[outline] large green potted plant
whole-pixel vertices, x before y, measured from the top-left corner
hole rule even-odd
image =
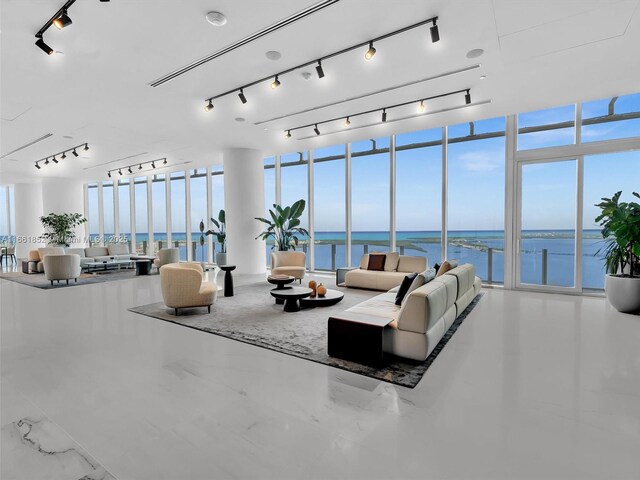
[[[39,218],[45,230],[43,237],[49,245],[69,247],[71,242],[75,241],[76,236],[74,231],[76,227],[87,222],[88,220],[78,213],[67,213],[59,214],[51,213],[47,215]]]
[[[305,208],[306,202],[302,199],[295,202],[290,206],[284,207],[274,204],[272,209],[269,210],[271,220],[259,217],[255,219],[265,224],[267,228],[255,238],[266,240],[272,238],[274,241],[273,249],[280,251],[295,250],[299,243],[299,239],[297,235],[305,236],[309,235],[308,231],[300,226],[301,223],[300,218]]]
[[[206,232],[206,235],[212,235],[216,236],[217,240],[221,247],[221,251],[216,254],[216,265],[227,265],[226,232],[226,217],[225,210],[221,209],[219,212],[217,221],[215,218],[211,218],[211,222],[216,228],[215,230],[211,229]]]
[[[597,254],[603,254],[606,266],[605,291],[610,303],[620,312],[631,313],[640,311],[640,205],[636,202],[620,202],[621,190],[611,198],[602,198],[602,202],[596,205],[602,212],[595,220],[602,228],[601,232],[606,244]],[[633,192],[633,196],[640,198],[640,194]]]

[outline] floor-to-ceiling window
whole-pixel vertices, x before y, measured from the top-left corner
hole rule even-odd
[[[448,227],[447,258],[456,260],[460,263],[471,263],[475,265],[476,273],[483,281],[490,283],[502,283],[504,279],[504,242],[505,142],[505,117],[455,125],[448,128]]]
[[[211,169],[212,195],[212,205],[211,207],[212,217],[218,219],[220,214],[220,211],[225,209],[224,190],[224,173],[222,165],[214,165]],[[217,243],[217,239],[214,235],[213,240],[213,253],[221,253],[221,245]],[[210,223],[209,228],[215,229],[215,226]]]
[[[192,251],[191,256],[194,261],[207,262],[208,256],[208,244],[207,239],[204,233],[209,229],[209,219],[207,215],[207,168],[201,168],[192,170],[190,178],[190,204],[191,210],[190,214],[191,224],[191,247]],[[203,232],[200,231],[200,227],[201,221],[203,226]]]
[[[305,210],[303,214],[300,218],[300,226],[308,230],[309,224],[308,179],[308,151],[287,154],[281,156],[281,203],[282,207],[290,206],[295,202],[301,199],[305,200],[306,204]],[[305,235],[304,237],[299,237],[301,245],[299,249],[305,252],[308,251],[308,239]],[[307,267],[309,266],[309,255],[306,255]]]
[[[136,246],[136,252],[147,255],[149,242],[148,233],[148,214],[147,191],[147,177],[136,177],[134,180],[135,210],[135,224]]]
[[[9,209],[10,205],[9,200],[8,189],[9,187],[2,186],[0,189],[0,243],[8,243],[11,230],[10,225],[10,218]]]
[[[276,202],[276,179],[275,156],[264,158],[264,177],[265,211],[265,218],[270,218],[269,211]],[[273,245],[273,240],[268,240],[266,243],[266,260],[268,266],[269,264],[270,253]]]
[[[314,193],[314,247],[315,269],[333,271],[338,267],[346,266],[346,239],[345,210],[346,206],[345,197],[345,144],[317,149],[313,151]]]
[[[185,172],[173,172],[170,176],[171,188],[170,186],[171,198],[171,222],[172,240],[173,246],[179,248],[180,256],[180,260],[187,260],[186,229],[186,205]]]
[[[570,145],[575,143],[575,105],[567,105],[569,106],[558,107],[537,111],[522,113],[518,115],[518,125],[517,146],[518,150],[525,150]]]
[[[153,208],[152,213],[154,240],[154,251],[157,252],[162,248],[167,248],[167,231],[166,220],[167,216],[166,207],[166,174],[158,174],[153,176],[151,190]]]
[[[405,255],[424,256],[428,258],[428,264],[432,265],[441,261],[442,207],[442,128],[396,135],[396,245],[400,254]]]
[[[103,205],[104,227],[105,242],[113,242],[115,233],[115,224],[114,201],[114,181],[108,181],[103,183]]]
[[[88,221],[88,231],[91,238],[91,243],[98,243],[102,240],[99,239],[100,231],[98,192],[98,187],[97,183],[91,183],[87,185],[87,201],[88,211],[86,217]]]
[[[130,211],[131,213],[130,196],[130,179],[120,179],[118,182],[118,212],[119,234],[121,239],[126,239],[126,241],[130,243],[130,250],[134,251],[133,245],[131,245],[131,218]]]
[[[352,264],[358,265],[363,253],[388,251],[390,247],[390,145],[388,136],[379,138],[352,143],[351,148],[352,238]]]
[[[581,139],[583,143],[598,141],[620,139],[640,136],[640,93],[630,95],[620,96],[582,103],[582,120]]]

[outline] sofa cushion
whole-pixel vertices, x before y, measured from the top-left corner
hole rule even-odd
[[[367,270],[372,271],[384,271],[385,267],[386,255],[384,254],[379,254],[370,254],[368,263]]]
[[[349,271],[345,274],[345,284],[347,287],[368,289],[384,291],[386,292],[394,287],[399,286],[406,275],[405,273],[397,272],[383,272],[358,269]]]
[[[364,270],[366,270],[368,265],[369,259],[369,254],[366,254],[362,255],[359,267]]]
[[[402,283],[397,290],[395,301],[395,305],[400,305],[405,297],[415,279],[418,275],[418,273],[413,273],[408,275],[403,279]],[[392,291],[388,293],[393,293]]]
[[[454,306],[456,300],[457,286],[455,279],[450,276],[446,276],[434,280],[418,288],[412,292],[405,298],[398,316],[398,328],[402,330],[410,331],[418,333],[425,333],[441,318],[448,309]]]
[[[454,277],[457,282],[457,301],[464,294],[470,290],[474,291],[475,269],[474,265],[468,263],[452,269],[448,271],[445,275]]]
[[[112,256],[123,255],[129,255],[130,253],[128,244],[124,243],[111,243],[107,245],[108,253],[108,254]]]
[[[391,271],[397,271],[399,260],[399,253],[395,252],[389,252],[385,254],[384,271],[390,272]],[[414,271],[419,271],[418,269]]]
[[[97,247],[89,247],[85,249],[85,256],[88,257],[94,258],[99,257],[109,257],[109,252],[107,247],[95,246]]]
[[[413,291],[422,286],[426,283],[425,277],[420,274],[418,274],[414,279],[409,288],[407,292],[407,295],[410,295]],[[406,295],[405,297],[406,300]]]
[[[443,275],[450,270],[451,270],[457,267],[457,261],[455,260],[445,260],[440,266],[437,272],[437,277],[439,277]]]
[[[392,293],[383,293],[378,295],[352,307],[346,310],[349,312],[362,314],[371,316],[387,318],[391,320],[396,319],[401,307],[395,306],[395,295]]]
[[[425,282],[424,281],[425,284],[436,278],[437,271],[433,268],[429,268],[419,274],[424,278]]]
[[[78,255],[81,259],[86,257],[85,256],[85,249],[83,248],[65,248],[65,254],[74,254]]]
[[[398,272],[405,272],[409,273],[414,272],[420,272],[424,271],[427,267],[427,258],[418,256],[400,256],[399,259],[397,269]]]
[[[58,255],[64,255],[65,252],[64,247],[41,247],[39,248],[38,249],[38,253],[41,261],[42,260],[43,260],[45,255],[51,255],[49,254]]]

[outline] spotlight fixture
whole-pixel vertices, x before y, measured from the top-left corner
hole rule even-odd
[[[128,173],[131,174],[133,173],[132,169],[130,166],[128,169]]]
[[[365,54],[365,59],[367,60],[371,60],[374,56],[376,54],[376,50],[373,45],[373,41],[372,40],[369,44],[369,48]]]
[[[52,161],[56,164],[58,164],[58,159],[57,161],[55,154],[52,159]]]
[[[61,159],[66,159],[66,152],[63,152],[61,156]]]
[[[151,162],[151,165],[154,170],[156,167],[154,162]]]
[[[42,161],[46,166],[50,163],[58,164],[62,160],[67,159],[67,153],[73,153],[77,157],[78,155],[76,149],[84,146],[85,149],[88,150],[88,144],[81,144],[76,146],[43,158],[37,161],[38,165]]]
[[[166,165],[167,164],[167,160],[166,157],[163,161],[163,165]]]
[[[435,16],[387,33],[363,42],[358,43],[315,59],[266,76],[246,84],[238,86],[230,90],[212,96],[205,100],[209,102],[228,95],[242,93],[243,88],[248,88],[261,83],[269,82],[272,89],[276,89],[281,83],[279,79],[280,76],[295,72],[308,67],[315,66],[316,72],[320,79],[324,77],[325,73],[322,65],[322,61],[343,55],[352,51],[368,47],[364,56],[368,60],[372,59],[376,52],[374,43],[382,41],[394,36],[402,34],[410,30],[431,24],[431,29],[432,41],[439,41],[439,35],[436,23],[439,17]],[[150,84],[153,86],[157,86],[181,74],[186,70],[171,75]],[[303,71],[302,76],[307,80],[311,77],[311,73],[307,71]],[[195,68],[192,66],[186,67],[187,69]]]
[[[241,87],[239,94],[238,95],[242,103],[242,104],[246,104],[247,102],[246,96],[244,95],[243,90]]]
[[[80,155],[76,152],[76,148],[74,148],[72,152],[75,157],[77,157]]]
[[[64,9],[61,15],[51,22],[60,30],[72,24],[72,20],[70,18],[67,14],[67,11],[68,10]]]
[[[84,152],[85,150],[85,152],[89,151],[88,143],[87,145],[86,143],[83,149]]]
[[[44,165],[48,165],[50,163],[48,158],[47,158],[44,163],[46,164]]]
[[[214,108],[213,103],[212,105],[212,100],[210,99],[207,105],[205,105],[204,109],[207,113],[208,112]]]
[[[138,170],[142,170],[142,166],[140,163]]]
[[[433,24],[430,28],[430,32],[432,43],[437,43],[440,39],[438,26],[436,25],[437,17],[433,19]]]
[[[41,36],[38,39],[35,43],[38,47],[44,51],[47,55],[52,55],[55,51],[49,46],[45,43]]]
[[[155,169],[156,167],[155,162],[160,162],[161,160],[163,165],[167,165],[167,158],[161,158],[157,159],[139,163],[126,166],[122,166],[108,171],[107,174],[110,178],[116,172],[122,176],[124,170],[129,174],[133,174],[137,164],[137,171],[143,171],[143,165],[151,165]]]
[[[291,132],[289,129],[286,133],[286,138],[290,138],[291,136]]]
[[[123,175],[121,169],[118,169],[118,172],[121,177]]]
[[[35,166],[38,170],[42,168],[41,167],[36,161]]]
[[[425,104],[432,100],[465,93],[465,101],[468,106],[471,102],[471,98],[470,89],[461,89],[410,101],[373,109],[352,114],[346,117],[337,117],[313,123],[286,129],[284,131],[289,138],[291,131],[304,129],[312,127],[316,135],[320,135],[319,125],[331,123],[342,120],[344,120],[343,126],[347,128],[350,124],[350,117],[354,117],[373,114],[381,111],[381,119],[384,124],[388,118],[387,111],[395,108],[418,104],[419,113],[425,111]]]
[[[108,174],[108,177],[111,178],[111,172],[109,170]]]

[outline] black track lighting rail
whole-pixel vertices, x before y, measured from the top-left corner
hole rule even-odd
[[[36,38],[41,38],[48,28],[52,26],[54,21],[63,15],[63,12],[65,15],[67,11],[77,0],[67,0],[63,6],[45,23],[39,31],[35,34]]]
[[[55,163],[55,164],[59,163],[59,159],[56,157],[60,156],[60,159],[63,160],[67,157],[67,153],[72,154],[76,157],[78,157],[77,149],[79,149],[82,147],[83,151],[88,151],[89,149],[88,143],[82,143],[76,146],[56,153],[43,158],[35,162],[35,166],[37,169],[41,169],[40,163],[47,165],[51,162]]]
[[[136,170],[138,171],[143,169],[143,165],[151,165],[152,169],[157,169],[156,162],[157,162],[164,166],[168,164],[166,157],[163,158],[142,162],[135,163],[130,165],[120,167],[108,170],[107,175],[110,179],[112,177],[112,173],[117,173],[121,176],[129,174],[133,174]]]
[[[464,93],[465,95],[465,104],[471,104],[470,89],[462,89],[445,93],[417,99],[397,104],[390,105],[356,113],[337,117],[291,128],[283,129],[287,137],[291,137],[291,132],[298,130],[314,127],[314,131],[316,135],[320,135],[318,127],[320,125],[335,122],[341,120],[345,120],[345,127],[349,126],[351,118],[370,114],[378,112],[382,112],[382,121],[385,122],[387,118],[387,111],[396,108],[413,104],[424,105],[425,102],[436,99]]]
[[[240,91],[272,79],[276,79],[281,76],[292,72],[315,64],[317,73],[321,78],[325,75],[321,65],[323,61],[336,57],[360,48],[367,46],[371,48],[375,43],[425,25],[431,23],[433,31],[437,31],[437,25],[438,15],[430,18],[382,35],[370,40],[365,41],[315,59],[268,76],[259,79],[244,85],[210,97],[204,101],[210,103],[214,100],[235,93],[239,93]],[[432,42],[439,41],[439,32],[435,38],[432,33]]]

